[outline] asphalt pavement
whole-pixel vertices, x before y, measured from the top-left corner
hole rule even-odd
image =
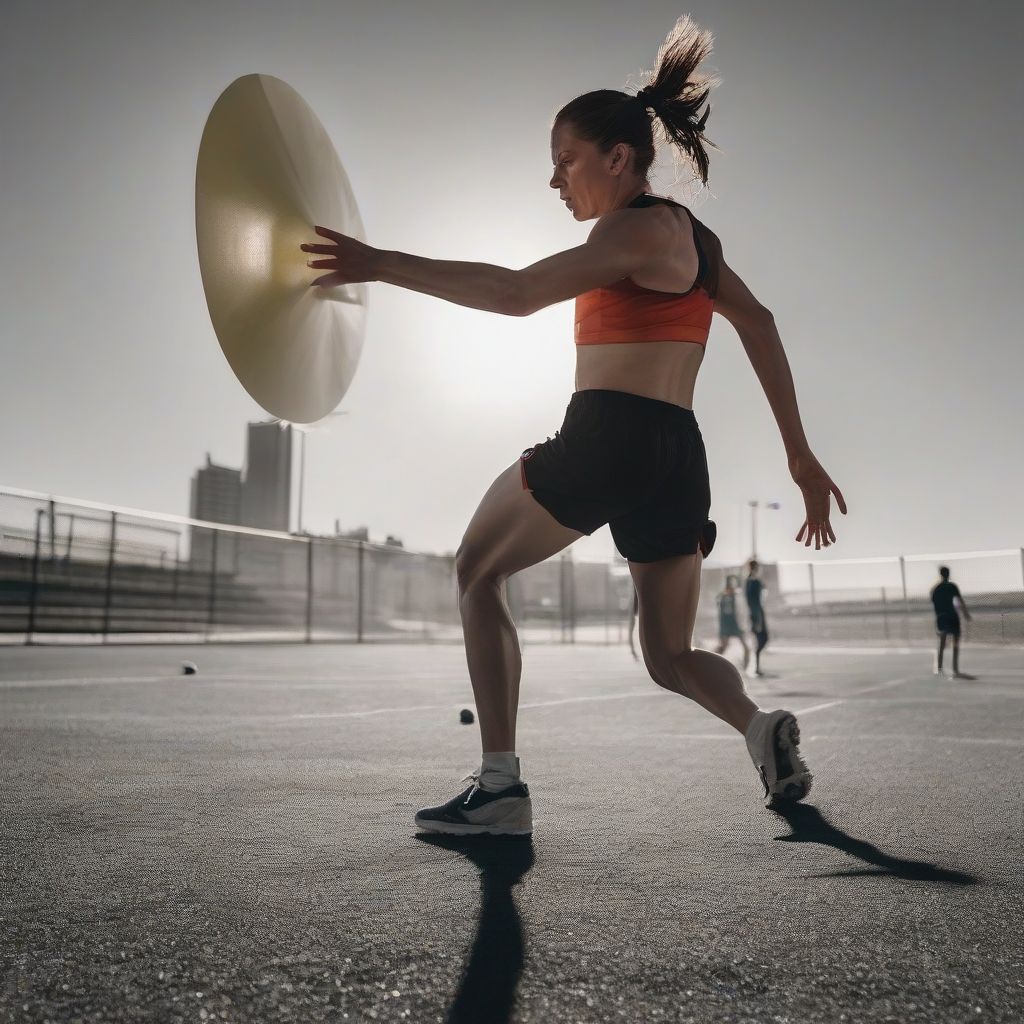
[[[739,737],[696,705],[658,688],[621,646],[526,646],[517,747],[534,802],[533,839],[443,839],[416,833],[415,808],[449,798],[479,760],[478,726],[459,724],[459,709],[473,705],[462,649],[455,645],[196,646],[0,648],[0,1021],[603,1022],[1019,1022],[1024,1016],[1024,737],[1024,650],[966,647],[963,660],[973,682],[933,677],[928,651],[774,649],[765,656],[770,677],[748,683],[760,705],[797,711],[816,784],[807,802],[782,816],[762,808],[759,782]],[[184,660],[196,662],[196,675],[181,675]]]

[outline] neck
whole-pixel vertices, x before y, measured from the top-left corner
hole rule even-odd
[[[612,204],[611,209],[615,210],[625,208],[639,196],[649,192],[649,183],[645,180],[638,181],[634,180],[625,184],[617,192]]]

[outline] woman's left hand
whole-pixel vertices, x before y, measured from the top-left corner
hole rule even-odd
[[[846,503],[841,492],[812,454],[807,451],[789,457],[789,468],[794,481],[801,489],[805,504],[806,514],[804,522],[795,538],[797,542],[803,541],[805,547],[814,542],[815,549],[829,546],[837,540],[830,522],[831,497],[835,497],[840,512],[845,515],[847,511]]]
[[[307,261],[308,267],[332,271],[312,281],[310,287],[332,287],[346,284],[372,281],[377,279],[383,252],[351,237],[320,226],[314,226],[318,235],[331,240],[332,244],[304,243],[300,247],[303,252],[324,254],[327,258]]]

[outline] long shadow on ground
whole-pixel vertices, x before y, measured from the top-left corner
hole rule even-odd
[[[477,929],[460,983],[447,1017],[447,1024],[505,1024],[510,1019],[518,982],[525,960],[525,936],[521,918],[511,890],[533,866],[535,858],[532,837],[517,838],[484,836],[458,837],[421,833],[415,837],[425,843],[457,852],[473,863],[481,873],[481,905]]]
[[[934,882],[952,885],[974,885],[980,880],[971,874],[939,867],[931,863],[896,857],[885,853],[869,842],[850,836],[827,820],[815,806],[804,804],[791,804],[774,808],[775,813],[786,820],[792,829],[791,834],[775,838],[781,842],[809,842],[833,847],[876,868],[830,872],[820,877],[851,877],[861,875],[886,875],[909,880]]]

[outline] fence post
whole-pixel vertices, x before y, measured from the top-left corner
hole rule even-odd
[[[179,575],[181,559],[181,532],[179,531],[176,538],[176,547],[175,564],[173,576],[172,591],[172,595],[175,605],[177,604],[179,589]]]
[[[219,530],[211,530],[211,565],[208,601],[207,629],[205,639],[209,642],[209,636],[215,620],[216,612],[216,580]]]
[[[576,614],[576,599],[574,565],[571,551],[567,551],[566,556],[569,605],[569,643],[575,644]]]
[[[814,629],[815,639],[820,638],[820,624],[818,618],[818,610],[816,598],[816,592],[813,563],[808,563],[809,580]]]
[[[1022,586],[1024,586],[1024,547],[1021,547],[1020,550],[1021,568],[1022,578]]]
[[[308,645],[312,640],[313,585],[313,539],[309,538],[307,544],[306,602],[305,625],[305,641]]]
[[[105,598],[102,631],[102,641],[106,644],[109,632],[112,604],[113,582],[113,571],[115,559],[116,541],[117,513],[111,512],[110,538],[106,576]]]
[[[559,608],[560,642],[566,644],[568,636],[571,643],[570,620],[570,601],[569,592],[568,553],[564,552],[559,559]]]
[[[65,552],[65,561],[69,567],[70,565],[72,553],[73,538],[74,520],[75,518],[73,513],[69,513],[69,520],[67,542]]]
[[[361,644],[364,639],[364,575],[365,545],[361,539],[358,543],[357,572],[357,620],[356,641]]]
[[[901,579],[902,596],[904,612],[904,634],[906,642],[909,646],[910,640],[909,605],[906,579],[905,556],[898,556]]]
[[[42,517],[46,514],[43,509],[36,509],[36,524],[29,607],[29,613],[26,636],[26,645],[31,644],[36,624],[36,612],[38,601],[40,557],[42,525]]]
[[[603,608],[604,630],[605,646],[610,643],[609,629],[610,595],[611,565],[606,565],[603,579]]]
[[[883,633],[884,639],[888,640],[890,639],[888,619],[886,593],[884,585],[881,589],[882,608],[883,628]]]
[[[56,556],[56,533],[55,518],[56,514],[55,507],[55,502],[52,498],[48,503],[49,509],[49,524],[50,546],[50,560],[55,562]]]

